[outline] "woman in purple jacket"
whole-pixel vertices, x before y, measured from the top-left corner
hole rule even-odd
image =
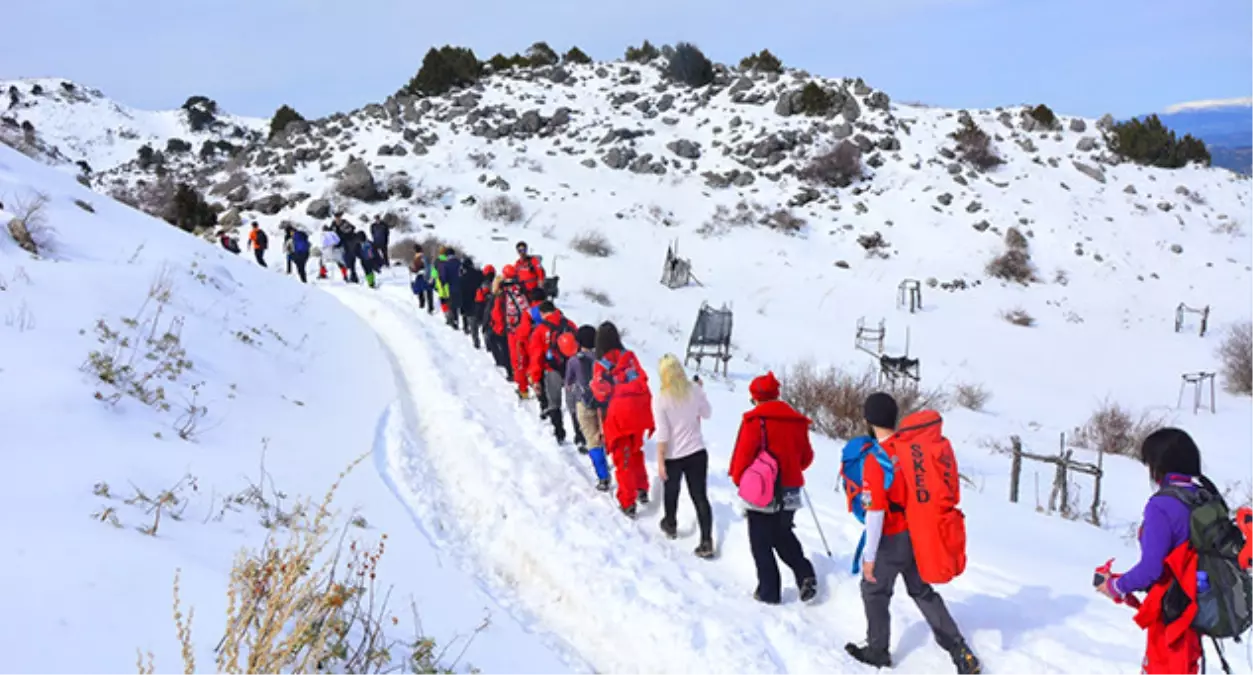
[[[1190,540],[1190,509],[1176,497],[1156,493],[1146,504],[1139,536],[1141,555],[1139,562],[1123,575],[1112,577],[1097,589],[1117,601],[1127,594],[1147,591],[1160,583],[1169,583],[1171,574],[1165,560],[1179,547]],[[1202,478],[1199,448],[1187,433],[1177,428],[1162,428],[1150,434],[1142,444],[1140,458],[1147,467],[1155,486],[1178,486],[1193,492],[1208,480]],[[1168,640],[1164,626],[1159,622],[1148,626],[1146,655],[1143,664],[1143,673],[1196,673],[1202,653],[1199,634],[1189,629],[1180,640]]]

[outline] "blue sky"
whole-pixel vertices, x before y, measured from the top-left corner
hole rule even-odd
[[[1060,112],[1095,116],[1108,112],[1123,116],[1159,110],[1182,101],[1244,97],[1253,93],[1253,4],[1245,0],[1003,0],[774,0],[762,5],[714,0],[632,0],[628,3],[561,0],[458,0],[451,2],[412,0],[36,0],[12,3],[4,10],[6,33],[0,41],[0,78],[59,75],[94,86],[123,103],[142,108],[174,108],[192,94],[208,95],[230,112],[267,117],[284,102],[313,117],[382,100],[410,78],[430,45],[468,45],[483,59],[498,51],[519,52],[538,39],[561,51],[575,43],[596,59],[620,58],[624,47],[647,38],[657,44],[686,40],[696,43],[714,60],[730,62],[766,46],[790,65],[828,76],[861,76],[896,99],[956,108],[1044,102]]]

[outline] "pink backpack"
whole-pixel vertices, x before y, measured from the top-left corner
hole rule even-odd
[[[771,507],[779,495],[779,467],[777,458],[769,451],[766,436],[765,420],[761,419],[762,443],[757,455],[741,477],[738,490],[739,497],[752,506],[764,509]]]

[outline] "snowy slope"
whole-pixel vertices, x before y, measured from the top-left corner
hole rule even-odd
[[[872,672],[846,656],[839,645],[864,637],[857,580],[848,570],[860,531],[830,487],[837,469],[838,445],[819,440],[815,466],[809,470],[810,494],[835,555],[826,557],[810,514],[799,514],[797,531],[817,570],[822,590],[814,606],[799,605],[794,587],[785,591],[783,607],[764,607],[750,598],[755,579],[743,515],[725,471],[745,393],[733,384],[714,380],[707,387],[716,414],[707,429],[711,461],[710,494],[721,559],[708,563],[689,554],[696,541],[694,517],[686,498],[680,503],[679,542],[669,542],[657,531],[659,489],[637,522],[622,519],[611,496],[593,492],[589,463],[569,446],[558,447],[530,404],[520,406],[483,351],[417,308],[399,284],[378,292],[354,289],[334,291],[381,334],[403,384],[386,431],[389,473],[420,520],[451,524],[441,532],[446,547],[484,569],[499,594],[516,598],[548,627],[577,645],[597,672]],[[1107,532],[1019,509],[1004,509],[1001,496],[972,492],[966,499],[972,563],[963,577],[943,590],[946,601],[989,672],[1135,672],[1143,641],[1128,612],[1084,588],[1095,560],[1104,554],[1132,558],[1129,547]],[[894,604],[895,659],[901,672],[946,672],[951,666],[903,592]]]
[[[1105,399],[1176,420],[1201,442],[1209,475],[1243,495],[1253,483],[1253,410],[1248,399],[1218,391],[1217,414],[1174,409],[1180,373],[1216,369],[1215,351],[1226,324],[1250,318],[1249,182],[1220,171],[1195,168],[1167,171],[1114,163],[1094,121],[1062,116],[1059,130],[1032,129],[1017,109],[968,111],[1006,163],[985,175],[947,157],[961,112],[892,104],[853,80],[817,80],[859,103],[828,120],[779,114],[775,104],[806,81],[792,71],[779,78],[726,73],[717,87],[692,90],[665,83],[647,66],[603,64],[566,67],[567,80],[543,70],[492,77],[473,91],[420,100],[396,99],[323,120],[245,151],[229,165],[173,166],[237,218],[257,220],[274,234],[283,220],[317,229],[316,202],[324,198],[359,222],[390,211],[416,239],[433,234],[498,267],[512,258],[513,242],[524,238],[562,278],[561,306],[580,324],[614,319],[650,370],[664,352],[681,353],[701,302],[730,303],[736,311],[731,377],[709,382],[716,416],[707,427],[719,560],[710,564],[691,558],[692,539],[668,544],[656,532],[656,512],[632,525],[590,487],[590,468],[568,448],[559,448],[464,339],[416,314],[399,275],[377,293],[334,285],[331,292],[376,331],[383,351],[361,324],[319,354],[366,348],[371,363],[337,379],[311,375],[293,390],[325,392],[324,406],[343,406],[340,381],[356,377],[375,399],[359,428],[377,429],[378,468],[443,559],[468,573],[512,619],[544,636],[519,640],[536,651],[500,665],[469,655],[476,665],[510,670],[555,667],[554,652],[571,668],[604,671],[854,671],[838,647],[863,632],[856,582],[846,571],[858,530],[833,490],[838,443],[822,440],[808,481],[834,556],[826,559],[808,513],[797,518],[803,540],[823,579],[820,605],[763,610],[751,602],[752,570],[743,525],[725,469],[750,377],[806,359],[860,371],[872,360],[852,347],[856,322],[887,320],[887,354],[918,356],[927,388],[978,382],[994,395],[984,412],[950,409],[945,428],[973,485],[964,495],[971,529],[972,568],[944,594],[991,672],[1135,672],[1143,640],[1127,613],[1090,593],[1091,568],[1113,555],[1128,565],[1136,556],[1130,537],[1150,487],[1142,466],[1125,458],[1106,458],[1105,529],[1035,513],[1034,468],[1026,473],[1022,504],[1008,504],[1008,458],[992,448],[1017,433],[1031,451],[1050,452]],[[868,179],[843,190],[809,190],[794,171],[845,133],[864,137]],[[903,595],[895,615],[895,657],[905,672],[946,670],[948,663]],[[990,279],[983,270],[1011,225],[1025,232],[1041,283],[1021,286]],[[336,194],[336,181],[350,158],[363,158],[389,198],[367,203]],[[785,208],[808,224],[792,236],[753,223],[706,228],[720,206],[734,215],[741,205],[761,216]],[[702,284],[672,292],[657,284],[667,243],[677,238]],[[154,178],[93,144],[86,161],[118,167],[92,180],[101,191]],[[1210,334],[1173,333],[1174,308],[1179,302],[1212,308]],[[521,202],[525,217],[513,224],[485,221],[478,204],[502,193]],[[906,278],[923,281],[924,311],[911,315],[894,307],[897,285]],[[572,249],[573,239],[595,230],[612,242],[612,256],[591,258]],[[221,188],[241,185],[253,196],[278,195],[282,206],[269,216]],[[1000,314],[1019,307],[1037,319],[1034,327],[1011,326]],[[857,240],[877,231],[889,245],[870,256]],[[729,171],[752,172],[752,183],[714,188]],[[670,144],[698,143],[700,157],[680,157]],[[683,503],[679,531],[692,535],[692,511]],[[583,289],[605,292],[612,306],[594,303]],[[308,432],[321,439],[328,426],[310,421]],[[1089,484],[1078,482],[1081,503],[1091,498]],[[931,286],[963,281],[962,291]],[[51,122],[40,133],[61,137]]]
[[[6,637],[5,669],[17,672],[122,672],[134,669],[136,648],[155,651],[159,673],[182,669],[170,609],[174,571],[181,568],[183,606],[193,605],[200,664],[212,664],[212,650],[224,626],[226,580],[237,549],[259,546],[267,533],[260,523],[270,512],[245,504],[223,513],[224,500],[262,482],[262,466],[273,482],[265,492],[286,510],[303,497],[321,497],[339,472],[364,452],[376,455],[349,475],[336,501],[346,520],[354,512],[364,518],[365,528],[349,528],[363,546],[390,535],[379,574],[394,585],[394,605],[404,635],[413,635],[409,599],[417,603],[425,631],[455,654],[486,615],[491,625],[471,643],[464,660],[493,671],[558,672],[570,668],[551,646],[510,619],[510,614],[480,590],[478,581],[435,549],[374,467],[384,461],[380,432],[395,392],[386,357],[368,328],[326,294],[256,268],[161,223],[84,189],[64,174],[0,147],[0,200],[10,209],[37,190],[50,198],[44,213],[55,243],[42,258],[31,258],[6,235],[0,238],[0,400],[10,477],[0,496],[0,510],[6,514],[0,557],[10,578],[0,630]],[[93,329],[99,319],[125,336],[151,327],[126,328],[123,317],[158,321],[158,332],[177,331],[191,368],[163,386],[172,409],[164,413],[125,396],[113,406],[93,398],[114,391],[80,368],[91,350],[103,350]],[[153,537],[136,530],[154,521],[143,505],[126,504],[139,490],[152,497],[179,483],[181,521],[163,517]],[[175,432],[195,385],[208,414],[188,442]],[[148,288],[164,275],[173,290],[159,318]]]
[[[58,156],[69,162],[85,161],[93,171],[106,171],[134,159],[140,146],[149,145],[155,150],[164,150],[168,140],[176,138],[191,143],[193,153],[206,141],[228,140],[237,143],[249,133],[255,134],[268,127],[268,120],[220,114],[216,116],[220,126],[193,132],[183,110],[148,111],[132,108],[111,100],[98,90],[59,78],[37,78],[17,81],[0,81],[0,116],[18,124],[29,122],[40,137]]]

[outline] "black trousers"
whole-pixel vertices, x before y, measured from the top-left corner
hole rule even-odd
[[[349,272],[349,276],[348,281],[351,283],[359,283],[359,279],[356,268],[357,258],[355,254],[345,251],[344,258],[344,265]]]
[[[390,266],[390,262],[388,248],[388,239],[386,238],[373,240],[372,245],[377,252],[381,263],[381,267],[386,267]]]
[[[421,292],[416,294],[419,302],[419,308],[427,309],[429,314],[433,314],[435,310],[435,302],[433,290],[434,289],[428,288]]]
[[[263,267],[267,267],[264,255],[265,252],[264,249],[254,248],[254,252],[255,258],[259,265]]]
[[[309,257],[308,253],[302,254],[292,254],[288,259],[289,265],[294,265],[300,280],[303,283],[307,283],[306,267]]]
[[[663,491],[664,514],[663,521],[670,530],[676,528],[676,518],[681,482],[686,482],[689,495],[695,508],[702,542],[712,541],[712,518],[711,509],[706,490],[708,463],[708,454],[704,449],[682,458],[665,460],[666,478]]]
[[[482,347],[480,340],[480,333],[478,323],[479,318],[477,313],[471,312],[462,314],[462,328],[464,333],[471,336],[475,348],[478,349]]]
[[[763,602],[780,603],[781,593],[781,578],[775,554],[792,570],[798,588],[804,580],[817,576],[812,565],[805,556],[801,544],[793,532],[795,511],[783,510],[776,513],[765,513],[749,510],[747,516],[750,546],[756,567],[758,580],[757,595]]]

